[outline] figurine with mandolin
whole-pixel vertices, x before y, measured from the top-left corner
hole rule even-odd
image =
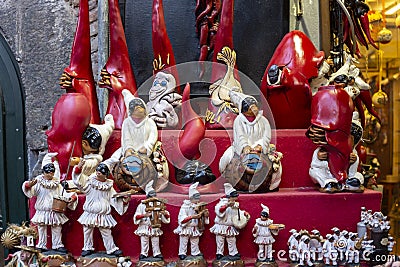
[[[170,223],[170,215],[166,208],[166,200],[156,197],[156,192],[153,186],[153,179],[145,187],[146,197],[138,206],[134,215],[134,224],[138,225],[138,227],[134,234],[140,236],[141,250],[139,258],[139,261],[163,261],[163,257],[160,248],[159,239],[163,232],[161,228],[162,223],[166,224]],[[152,248],[153,258],[149,257],[150,240]]]

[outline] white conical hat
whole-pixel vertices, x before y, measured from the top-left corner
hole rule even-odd
[[[153,184],[154,180],[152,180],[148,182],[145,187],[145,192],[147,196],[151,191],[155,191],[153,187]]]
[[[43,168],[45,166],[50,163],[52,163],[52,158],[58,155],[58,153],[56,152],[50,152],[48,153],[47,153],[44,157],[42,161],[41,167]]]
[[[143,104],[147,112],[147,106],[145,102],[140,98],[134,96],[129,90],[125,89],[122,90],[122,95],[123,95],[126,108],[127,112],[129,112],[129,103],[133,100],[137,99],[141,101]]]
[[[94,128],[98,130],[102,138],[102,141],[99,150],[99,154],[102,155],[104,154],[106,144],[113,131],[115,126],[113,117],[111,114],[107,114],[104,119],[104,124],[98,124],[100,125],[94,124],[89,124],[89,126]]]
[[[231,90],[229,93],[229,95],[233,104],[238,108],[239,112],[241,112],[242,107],[242,103],[244,99],[248,98],[246,97],[254,98],[252,99],[256,100],[253,96],[247,95],[246,94]]]
[[[296,229],[291,229],[289,232],[293,234],[298,232],[297,231]]]
[[[199,191],[196,189],[199,183],[200,182],[195,182],[197,183],[193,183],[189,188],[189,198],[192,198],[195,194],[199,194]]]
[[[262,211],[263,212],[265,212],[269,214],[269,209],[266,205],[262,204],[261,203]]]
[[[230,183],[224,183],[225,195],[228,196],[233,192],[235,192],[236,191]]]
[[[314,229],[310,232],[315,235],[321,233],[316,229]]]

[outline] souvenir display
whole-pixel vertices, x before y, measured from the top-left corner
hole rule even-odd
[[[233,144],[224,153],[219,162],[219,169],[221,173],[238,191],[259,192],[266,192],[278,189],[281,180],[282,170],[281,161],[282,153],[277,152],[274,145],[270,144],[271,136],[271,130],[269,122],[263,115],[263,111],[259,110],[259,105],[255,97],[232,91],[230,95],[233,102],[239,109],[240,113],[235,120],[233,126]]]
[[[205,225],[209,223],[209,212],[204,202],[200,202],[200,192],[196,189],[199,183],[197,182],[189,186],[189,199],[184,200],[179,212],[178,219],[179,226],[174,231],[174,233],[179,235],[179,249],[178,254],[180,262],[178,266],[188,266],[194,264],[193,262],[199,262],[198,266],[201,261],[202,266],[207,266],[199,247],[200,236],[202,235],[205,229]],[[190,241],[190,256],[187,255],[187,252],[189,243]]]
[[[214,223],[216,223],[210,229],[211,233],[215,234],[217,247],[216,252],[216,259],[213,263],[213,266],[217,266],[218,262],[222,263],[226,261],[233,262],[239,265],[244,264],[238,251],[236,244],[236,236],[239,235],[239,230],[244,228],[247,224],[250,218],[250,214],[239,208],[239,202],[236,201],[239,195],[229,182],[224,184],[225,195],[217,204],[215,207],[215,211],[216,215]],[[228,255],[224,256],[224,249],[225,239],[228,245]]]
[[[7,228],[1,237],[1,242],[4,247],[10,249],[19,249],[19,251],[9,255],[5,261],[9,261],[6,265],[6,267],[46,267],[50,265],[48,265],[49,259],[40,253],[40,249],[36,248],[35,244],[37,239],[38,235],[34,227],[29,227],[24,224],[20,226],[15,224],[10,224]]]
[[[273,235],[277,235],[280,230],[284,229],[285,226],[282,224],[274,224],[272,218],[271,220],[269,216],[270,212],[268,207],[262,204],[261,205],[262,209],[260,217],[256,219],[256,223],[252,230],[253,236],[255,237],[254,241],[259,247],[257,257],[257,261],[256,266],[278,266],[274,259],[272,255],[273,251],[272,249],[272,245],[275,241]]]
[[[42,174],[29,181],[25,181],[22,186],[22,189],[25,195],[29,198],[36,197],[35,209],[37,211],[30,221],[38,225],[38,240],[37,249],[44,251],[48,251],[47,242],[47,231],[48,225],[51,229],[52,243],[52,249],[65,254],[67,252],[62,241],[62,225],[66,223],[68,219],[64,213],[67,208],[74,210],[77,205],[77,197],[76,193],[67,193],[60,182],[60,170],[58,162],[56,158],[57,153],[47,153],[42,162]]]
[[[107,165],[103,163],[99,164],[96,169],[96,172],[88,176],[81,172],[86,160],[82,159],[73,169],[73,181],[75,184],[86,196],[85,204],[83,206],[83,213],[78,220],[83,225],[84,241],[83,248],[81,254],[83,258],[92,255],[96,250],[93,241],[93,232],[95,227],[98,228],[103,239],[103,243],[106,250],[107,255],[118,256],[122,255],[122,251],[115,245],[111,232],[111,230],[117,223],[111,214],[111,206],[121,215],[125,213],[129,204],[130,196],[116,196],[116,192],[113,187],[113,180],[107,178],[109,177],[110,171]]]
[[[160,237],[164,233],[161,229],[162,224],[170,224],[170,215],[166,208],[166,200],[156,197],[156,192],[153,186],[153,181],[151,181],[145,186],[146,199],[141,201],[141,202],[137,207],[133,218],[134,222],[139,227],[135,230],[135,234],[139,236],[141,247],[138,266],[146,265],[146,263],[155,261],[163,263],[163,257],[160,248]],[[153,257],[149,257],[150,241],[151,243]]]

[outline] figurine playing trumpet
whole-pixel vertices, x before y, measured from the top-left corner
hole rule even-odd
[[[170,215],[165,206],[166,201],[162,199],[156,197],[156,192],[153,186],[153,179],[145,186],[146,199],[141,202],[138,206],[134,215],[134,223],[139,226],[135,232],[136,235],[140,236],[141,246],[141,250],[139,260],[146,260],[148,257],[150,242],[151,241],[153,256],[154,258],[158,258],[160,261],[164,259],[160,251],[159,238],[163,233],[161,229],[161,223],[170,223]]]
[[[178,254],[180,260],[184,260],[187,256],[187,246],[190,239],[191,251],[191,255],[195,257],[202,256],[201,252],[199,248],[199,237],[202,235],[205,228],[205,224],[209,224],[209,212],[206,207],[206,203],[200,201],[200,192],[196,189],[199,183],[197,182],[189,186],[189,200],[184,200],[179,212],[178,219],[179,226],[173,231],[180,236],[179,243],[179,250]]]
[[[210,228],[211,233],[216,234],[216,246],[217,244],[216,259],[221,260],[224,256],[224,242],[226,239],[228,246],[228,250],[229,255],[228,259],[234,261],[240,259],[240,255],[237,249],[236,242],[236,237],[239,233],[238,229],[243,229],[246,225],[251,216],[247,212],[239,209],[239,202],[236,201],[239,195],[237,191],[236,191],[229,182],[224,184],[225,193],[225,197],[221,198],[219,202],[215,207],[215,211],[216,215],[215,222],[214,226]]]

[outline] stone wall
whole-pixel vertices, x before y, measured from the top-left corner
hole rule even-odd
[[[74,36],[78,12],[78,0],[33,0],[29,1],[21,0],[1,0],[0,5],[0,33],[4,36],[18,61],[25,95],[26,130],[29,166],[31,171],[37,160],[39,152],[47,149],[47,145],[45,131],[51,127],[51,113],[57,100],[65,92],[58,86],[58,80],[65,67],[69,65],[69,59]],[[97,71],[97,39],[97,0],[89,0],[91,12],[90,18],[93,25],[91,29],[93,37],[92,48],[94,63],[94,71]]]

